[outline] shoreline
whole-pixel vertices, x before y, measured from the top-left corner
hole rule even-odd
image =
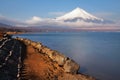
[[[93,77],[88,75],[83,75],[85,74],[78,73],[78,71],[80,67],[80,65],[78,64],[73,60],[59,52],[51,49],[43,45],[39,42],[35,42],[28,39],[20,38],[15,38],[15,40],[20,42],[21,44],[19,45],[23,45],[26,47],[22,47],[22,50],[25,52],[22,52],[22,55],[25,55],[26,57],[21,56],[22,61],[23,61],[21,65],[22,65],[21,70],[20,68],[19,78],[23,78],[22,80],[26,79],[43,80],[76,80],[74,79],[81,80],[97,80]],[[14,39],[13,37],[12,39]]]
[[[38,42],[31,41],[30,39],[18,38],[16,38],[16,39],[21,41],[26,44],[28,48],[29,47],[31,46],[32,47],[34,51],[33,52],[34,54],[31,53],[30,49],[31,50],[32,50],[31,48],[27,50],[29,51],[27,52],[30,52],[30,54],[29,56],[32,55],[36,56],[34,55],[37,53],[40,55],[44,55],[44,57],[47,56],[46,60],[47,59],[48,59],[52,60],[49,62],[53,65],[50,65],[46,66],[46,68],[50,66],[55,66],[56,64],[57,69],[53,69],[53,71],[57,70],[57,73],[53,73],[51,74],[55,74],[51,76],[57,75],[56,76],[60,78],[54,80],[66,80],[67,77],[68,79],[69,80],[76,80],[74,79],[83,80],[96,80],[94,77],[80,73],[78,73],[79,68],[80,70],[80,65],[78,64],[73,60],[68,57],[67,57],[61,53],[55,50],[53,50],[49,48],[46,46],[42,45],[42,43]],[[53,80],[55,79],[51,79],[49,80]],[[32,62],[28,63],[31,64],[31,63]],[[28,54],[29,54],[29,53],[26,53]],[[39,72],[39,69],[38,70]],[[60,74],[61,73],[63,74]],[[62,76],[64,77],[61,77]]]

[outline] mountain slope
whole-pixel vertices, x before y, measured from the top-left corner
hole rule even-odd
[[[75,22],[78,21],[76,22],[81,21],[89,22],[100,23],[104,21],[104,20],[100,18],[94,16],[90,14],[84,10],[80,8],[77,8],[72,11],[68,13],[67,13],[64,15],[56,18],[56,20],[60,21],[71,22]]]

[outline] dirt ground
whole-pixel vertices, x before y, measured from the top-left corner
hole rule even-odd
[[[62,76],[63,72],[64,72],[62,68],[63,67],[57,66],[59,65],[55,62],[51,61],[51,59],[46,55],[42,53],[38,53],[37,50],[36,50],[31,46],[27,46],[26,53],[27,51],[26,57],[24,61],[24,66],[25,64],[24,68],[23,73],[25,73],[25,77],[26,77],[33,80],[57,80],[55,79],[59,76]]]
[[[3,34],[4,33],[0,32],[0,39],[3,38]]]

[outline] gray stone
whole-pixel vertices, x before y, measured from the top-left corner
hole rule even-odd
[[[63,67],[65,72],[70,73],[77,73],[80,67],[76,62],[70,59],[66,60],[66,61]]]
[[[63,66],[64,65],[66,60],[68,60],[66,59],[68,58],[63,55],[57,52],[54,52],[54,60],[59,64],[57,65]]]

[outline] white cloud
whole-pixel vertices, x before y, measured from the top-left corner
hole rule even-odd
[[[43,20],[42,18],[35,16],[34,15],[31,19],[24,21],[28,24],[35,24]]]
[[[9,24],[12,25],[10,24],[17,26],[37,26],[43,28],[47,28],[45,27],[50,28],[64,28],[62,27],[67,28],[72,28],[79,29],[77,28],[82,29],[118,29],[119,28],[120,30],[119,24],[120,26],[120,20],[114,24],[100,24],[89,22],[90,23],[82,21],[75,22],[71,22],[57,21],[54,19],[46,18],[42,18],[35,16],[34,15],[31,19],[24,21],[19,21],[14,19],[10,19],[6,17],[1,15],[0,18],[0,22],[7,23],[5,24]]]

